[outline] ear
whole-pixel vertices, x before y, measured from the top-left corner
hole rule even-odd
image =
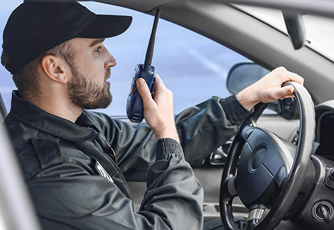
[[[44,73],[52,80],[63,84],[67,83],[68,79],[67,73],[66,70],[66,62],[62,59],[52,55],[47,55],[43,57],[41,61],[41,67]]]

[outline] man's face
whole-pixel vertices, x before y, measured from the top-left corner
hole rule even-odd
[[[110,67],[116,66],[116,61],[114,58],[103,45],[103,39],[93,39],[75,38],[73,41],[72,46],[75,53],[73,60],[68,63],[72,72],[72,76],[68,82],[68,96],[73,104],[82,108],[87,109],[105,108],[110,105],[112,98],[110,91],[110,84],[107,80],[110,76]]]

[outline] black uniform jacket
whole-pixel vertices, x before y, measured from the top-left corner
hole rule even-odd
[[[105,230],[110,229],[120,230],[125,229],[183,229],[202,229],[202,213],[203,191],[189,164],[198,162],[234,135],[237,130],[239,122],[249,114],[237,101],[234,96],[223,99],[214,97],[203,103],[188,109],[176,116],[176,122],[182,145],[172,139],[162,139],[156,142],[153,132],[147,124],[134,124],[124,121],[113,119],[106,115],[99,113],[84,111],[75,123],[50,114],[20,98],[18,92],[13,91],[11,111],[4,121],[23,169],[24,175],[43,228],[48,230],[85,229]],[[147,181],[147,190],[138,212],[134,211],[127,181]]]

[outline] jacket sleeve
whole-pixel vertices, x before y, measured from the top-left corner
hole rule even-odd
[[[239,103],[234,95],[223,99],[216,97],[212,97],[211,99],[200,104],[185,110],[176,117],[176,122],[179,134],[186,159],[189,163],[193,165],[197,162],[200,162],[220,146],[224,144],[234,136],[238,130],[240,124],[251,112],[247,110],[241,105]]]
[[[209,154],[234,136],[238,129],[238,126],[250,113],[239,104],[234,95],[223,99],[218,97],[214,97],[202,103],[185,110],[176,116],[176,124],[185,158],[190,164],[194,164],[202,159],[206,158]],[[128,181],[145,181],[147,176],[147,170],[151,164],[155,161],[156,140],[153,131],[145,123],[137,124],[105,118],[111,120],[108,122],[102,122],[111,124],[111,128],[104,131],[107,139],[115,150],[119,166]]]
[[[29,187],[44,229],[86,229],[105,230],[112,229],[123,230],[138,229],[153,230],[178,229],[182,230],[189,229],[202,229],[202,209],[203,193],[202,188],[193,173],[190,166],[184,159],[182,149],[177,141],[170,139],[162,139],[157,142],[156,162],[152,164],[147,181],[148,188],[138,213],[133,211],[131,200],[124,195],[114,183],[104,177],[97,175],[93,175],[89,166],[65,160],[61,163],[45,169],[28,182]]]

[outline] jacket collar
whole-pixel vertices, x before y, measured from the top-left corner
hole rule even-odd
[[[66,140],[73,141],[83,141],[94,138],[98,134],[94,129],[90,127],[93,123],[89,118],[84,112],[80,116],[80,121],[86,122],[87,124],[80,123],[79,125],[70,121],[54,115],[47,112],[43,110],[31,103],[22,99],[19,95],[19,91],[13,91],[12,96],[11,109],[10,114],[14,117],[22,122],[34,127],[38,129]]]

